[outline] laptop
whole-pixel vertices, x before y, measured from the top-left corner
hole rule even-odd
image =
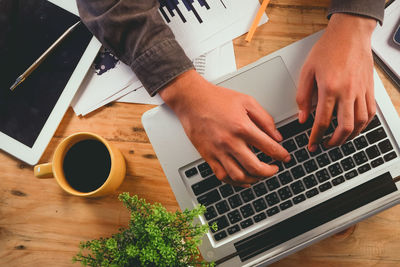
[[[301,67],[314,43],[320,38],[322,32],[319,32],[271,54],[241,69],[218,80],[216,84],[251,95],[272,115],[284,139],[281,143],[292,155],[293,160],[286,164],[275,162],[281,169],[275,176],[261,180],[247,189],[232,186],[219,181],[186,136],[180,122],[174,114],[165,104],[148,111],[142,117],[143,124],[181,209],[191,209],[200,203],[207,207],[207,212],[198,219],[203,224],[217,223],[218,231],[209,231],[204,237],[200,249],[205,260],[214,262],[219,266],[262,266],[267,265],[348,227],[364,219],[399,203],[400,196],[397,181],[400,174],[399,146],[400,136],[400,120],[376,72],[374,72],[374,84],[376,93],[377,113],[373,120],[360,135],[341,146],[327,150],[320,146],[316,153],[310,153],[306,148],[313,121],[313,115],[303,126],[297,122],[297,107],[295,99],[297,83]],[[254,148],[254,152],[261,161],[271,163],[273,159]],[[338,121],[334,118],[326,134],[333,133]]]

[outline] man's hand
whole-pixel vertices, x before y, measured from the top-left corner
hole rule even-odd
[[[261,178],[272,176],[278,171],[278,167],[274,165],[268,165],[260,161],[251,150],[250,146],[256,147],[273,158],[280,161],[290,161],[290,156],[286,150],[276,142],[283,140],[276,128],[273,119],[252,97],[224,88],[209,83],[194,70],[190,70],[179,76],[160,92],[160,96],[174,111],[180,120],[187,135],[200,154],[209,164],[218,178],[223,181],[238,186],[247,187],[256,182]]]
[[[299,121],[302,123],[306,121],[312,108],[312,98],[317,94],[317,101],[316,115],[309,142],[309,150],[314,152],[317,148],[317,144],[321,142],[325,132],[329,126],[335,108],[337,112],[338,126],[329,140],[325,144],[326,148],[343,144],[348,140],[358,135],[367,125],[374,116],[376,109],[374,95],[373,70],[373,61],[371,49],[371,35],[376,25],[376,20],[363,17],[337,13],[332,16],[325,32],[321,38],[312,49],[302,69],[297,96],[297,101],[299,108]]]

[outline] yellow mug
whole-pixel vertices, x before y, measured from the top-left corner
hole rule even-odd
[[[38,178],[50,178],[54,177],[62,189],[71,194],[76,196],[87,197],[96,197],[105,195],[116,190],[124,180],[126,172],[126,166],[124,158],[120,151],[109,143],[109,142],[100,136],[92,133],[84,132],[80,132],[72,135],[63,140],[57,147],[53,156],[52,163],[47,163],[34,166],[34,175]],[[96,140],[102,143],[106,148],[110,157],[110,166],[108,176],[103,184],[94,190],[89,192],[82,192],[74,188],[68,181],[65,175],[63,167],[65,157],[68,151],[77,143],[85,140]]]

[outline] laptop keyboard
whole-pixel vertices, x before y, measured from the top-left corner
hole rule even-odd
[[[328,150],[319,145],[317,151],[309,153],[307,146],[313,122],[312,115],[305,124],[301,124],[296,120],[278,128],[284,140],[281,144],[291,154],[292,160],[287,163],[278,162],[257,149],[253,147],[253,151],[262,162],[278,165],[280,171],[274,176],[262,180],[248,188],[236,187],[222,182],[216,178],[207,162],[203,162],[184,171],[187,179],[200,175],[202,180],[191,185],[191,188],[199,203],[207,207],[204,217],[210,225],[216,222],[218,226],[218,231],[211,230],[215,240],[219,241],[242,230],[277,214],[281,211],[289,209],[298,204],[330,190],[330,189],[397,157],[390,140],[378,117],[376,116],[357,138],[351,140],[339,147],[335,147]],[[332,134],[337,125],[337,121],[335,117],[325,135]]]

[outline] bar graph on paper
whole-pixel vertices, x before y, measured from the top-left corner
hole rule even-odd
[[[251,25],[253,19],[257,12],[260,5],[258,0],[158,0],[159,4],[159,12],[164,21],[174,33],[176,39],[189,57],[193,59],[213,49],[222,45],[236,37],[246,32]]]
[[[206,2],[210,0],[196,0],[198,1],[190,0],[181,0],[182,4],[177,0],[159,0],[160,6],[160,11],[166,22],[170,23],[172,17],[178,16],[183,23],[187,23],[186,14],[183,13],[192,13],[199,23],[203,23],[203,19],[196,8],[195,2],[202,8],[207,9],[205,10],[210,10],[211,8],[208,2]],[[227,8],[223,0],[219,0],[220,4],[226,9]],[[183,6],[180,8],[181,5]]]

